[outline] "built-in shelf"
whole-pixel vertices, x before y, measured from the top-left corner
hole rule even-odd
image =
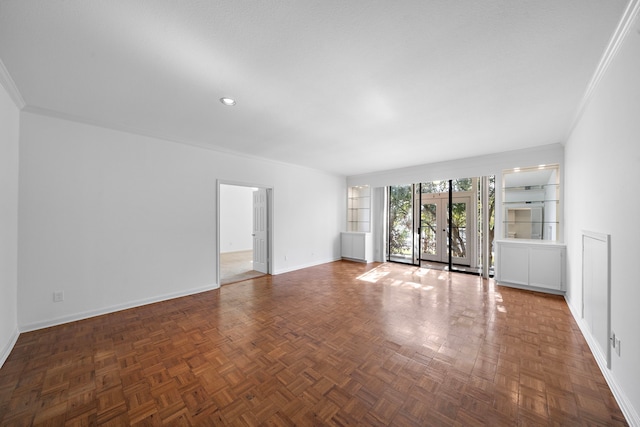
[[[504,238],[544,240],[553,241],[558,240],[560,229],[560,186],[558,182],[558,165],[551,165],[505,171],[504,175],[502,205],[503,209],[503,222]]]
[[[347,210],[347,231],[354,232],[370,232],[371,204],[371,193],[370,188],[367,184],[363,186],[357,186],[349,187],[348,191]]]

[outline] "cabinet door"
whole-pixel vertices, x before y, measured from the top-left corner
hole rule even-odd
[[[530,285],[533,286],[554,289],[558,290],[562,289],[562,250],[558,248],[530,247]]]
[[[366,256],[365,249],[366,249],[365,242],[365,234],[356,234],[352,235],[353,241],[352,258],[360,260],[365,260]]]
[[[341,235],[341,253],[342,257],[349,258],[353,258],[353,234],[343,233]]]
[[[529,249],[525,246],[520,246],[500,245],[499,270],[500,271],[499,280],[516,284],[525,285],[529,285]]]

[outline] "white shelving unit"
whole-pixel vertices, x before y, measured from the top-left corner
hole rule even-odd
[[[347,210],[347,231],[352,232],[370,232],[371,210],[371,191],[369,185],[357,186],[349,187],[348,191]]]
[[[361,186],[348,187],[347,213],[347,232],[341,233],[341,255],[343,258],[362,262],[369,262],[373,260],[373,253],[371,233],[371,188],[367,185]]]
[[[506,237],[513,238],[550,240],[557,240],[558,226],[559,184],[552,184],[514,187],[504,187],[503,205],[505,210],[504,222]]]

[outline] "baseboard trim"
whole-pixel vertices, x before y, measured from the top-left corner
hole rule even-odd
[[[161,295],[116,305],[60,317],[48,320],[30,323],[20,326],[20,333],[33,331],[85,319],[137,307],[200,293],[220,288],[219,283],[205,286],[184,291]]]
[[[562,290],[558,290],[549,288],[545,288],[527,285],[508,282],[504,282],[494,277],[495,282],[499,285],[502,286],[531,291],[564,296],[566,291]]]
[[[617,382],[610,369],[607,368],[607,364],[598,349],[596,341],[590,333],[587,325],[579,314],[579,312],[569,301],[565,295],[565,300],[567,305],[590,349],[605,379],[611,390],[613,395],[628,423],[632,426],[640,426],[640,417],[635,409],[620,386]]]
[[[271,274],[276,275],[286,273],[306,268],[312,267],[337,261],[338,261],[342,258],[334,258],[330,259],[320,260],[313,262],[295,266],[291,267],[287,267],[282,269],[277,269]]]
[[[238,250],[226,251],[220,252],[221,256],[223,254],[235,254],[240,253],[253,252],[253,249],[251,248],[247,249],[242,249]]]
[[[0,368],[3,366],[9,356],[15,345],[18,339],[20,334],[18,328],[16,327],[13,332],[10,339],[2,350],[0,354]]]

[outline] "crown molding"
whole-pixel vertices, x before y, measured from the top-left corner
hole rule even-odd
[[[565,143],[574,130],[583,114],[586,107],[592,97],[600,82],[624,41],[634,23],[636,18],[640,12],[640,0],[630,0],[614,32],[586,89],[578,108],[571,126],[565,138]]]
[[[0,85],[4,88],[11,98],[16,106],[21,110],[26,106],[26,104],[15,83],[12,78],[1,59],[0,60]]]

